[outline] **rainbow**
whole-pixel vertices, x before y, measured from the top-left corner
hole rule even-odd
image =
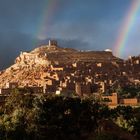
[[[128,40],[130,32],[134,24],[135,20],[137,16],[138,10],[139,12],[140,4],[140,0],[132,0],[132,3],[129,10],[128,11],[127,15],[126,15],[120,30],[119,35],[116,42],[115,43],[114,48],[113,50],[115,55],[119,57],[123,57],[122,56],[125,51],[126,43]]]
[[[53,20],[53,16],[56,11],[58,7],[58,0],[46,0],[46,2],[44,4],[42,15],[40,19],[39,28],[37,32],[37,38],[43,40],[47,38],[46,34],[49,29],[50,24],[51,26],[51,21]]]

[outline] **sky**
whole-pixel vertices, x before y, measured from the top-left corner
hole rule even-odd
[[[69,47],[82,50],[92,50],[101,51],[107,49],[113,50],[116,42],[120,34],[123,24],[124,20],[128,13],[133,1],[138,1],[136,0],[0,0],[0,70],[4,69],[14,63],[15,58],[20,54],[20,51],[29,51],[36,47],[40,44],[47,43],[48,39],[57,39],[61,47]],[[128,38],[125,44],[124,50],[121,57],[126,58],[130,55],[140,55],[140,27],[139,29],[140,21],[140,12],[138,11],[135,19],[133,23],[129,32]]]

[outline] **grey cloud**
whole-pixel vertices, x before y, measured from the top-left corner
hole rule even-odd
[[[20,51],[25,51],[29,50],[33,48],[33,39],[29,36],[28,35],[15,32],[16,33],[12,32],[9,32],[5,33],[0,33],[0,68],[1,70],[7,67],[13,63],[15,58],[19,55]]]

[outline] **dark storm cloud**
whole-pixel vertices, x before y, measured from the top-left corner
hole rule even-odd
[[[88,42],[80,40],[79,38],[79,40],[77,39],[66,40],[58,39],[58,43],[61,44],[59,45],[67,48],[73,48],[79,50],[77,49],[83,50],[87,50],[88,47],[89,49],[90,44]]]
[[[19,55],[20,51],[26,51],[32,49],[33,45],[32,44],[32,38],[30,38],[30,36],[23,34],[15,32],[3,32],[5,33],[0,33],[0,69],[3,69],[7,67],[11,64],[14,63],[15,58]]]
[[[39,22],[40,16],[44,2],[43,0],[41,3],[37,0],[0,0],[0,69],[3,69],[7,67],[14,62],[14,59],[19,55],[20,51],[24,51],[29,50],[34,47],[33,46],[34,38],[33,40],[34,34],[32,33],[36,32],[36,26]]]

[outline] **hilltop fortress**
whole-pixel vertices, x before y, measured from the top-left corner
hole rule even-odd
[[[121,61],[121,59],[114,57],[111,51],[110,50],[102,51],[79,51],[74,49],[66,48],[62,48],[57,45],[57,41],[51,40],[49,40],[49,44],[47,45],[43,45],[38,48],[37,48],[29,53],[25,52],[21,52],[20,56],[16,58],[15,63],[30,64],[51,65],[49,64],[60,64],[73,63],[81,61],[84,62],[106,62],[110,61],[117,62]]]

